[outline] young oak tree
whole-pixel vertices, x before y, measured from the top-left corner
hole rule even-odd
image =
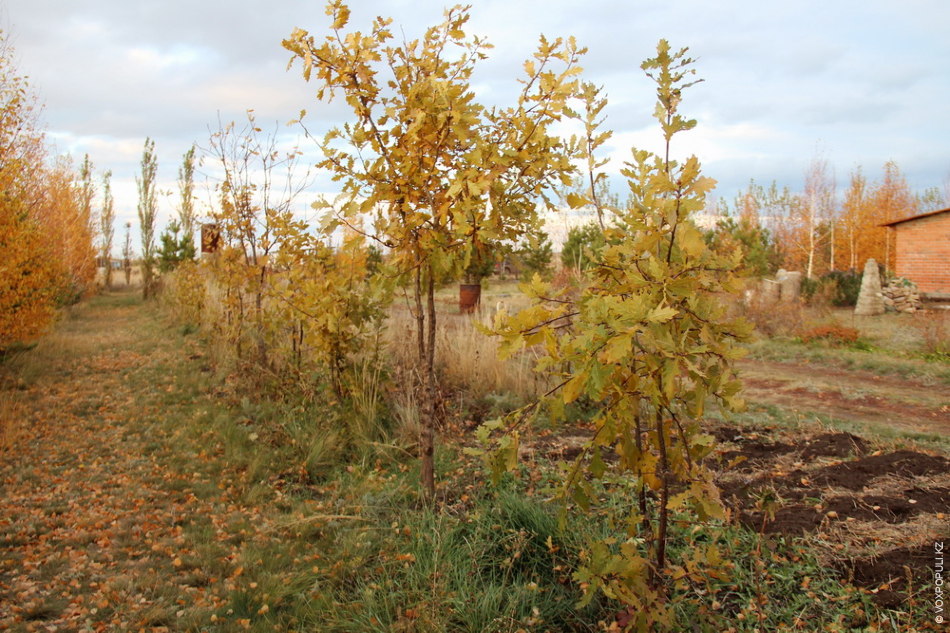
[[[586,158],[586,173],[584,185],[584,200],[575,194],[567,193],[568,204],[573,207],[592,205],[596,211],[598,224],[602,232],[606,230],[604,217],[606,208],[611,202],[606,173],[600,170],[610,161],[606,158],[596,158],[596,152],[612,135],[612,131],[600,129],[605,119],[600,115],[608,102],[607,97],[601,93],[604,89],[586,81],[579,96],[583,102],[583,118],[578,114],[576,118],[581,119],[584,125],[583,152]]]
[[[636,497],[625,524],[626,537],[593,543],[577,579],[589,586],[588,600],[597,589],[628,604],[632,630],[672,629],[673,612],[667,600],[670,585],[700,585],[717,572],[718,553],[713,545],[703,545],[671,561],[666,546],[675,525],[724,516],[719,495],[701,459],[711,450],[712,437],[702,434],[697,423],[710,396],[727,409],[742,406],[731,361],[742,355],[733,341],[748,335],[748,324],[727,320],[717,293],[738,291],[735,271],[742,257],[738,250],[724,256],[709,249],[690,215],[702,209],[715,181],[700,175],[700,164],[694,156],[681,163],[669,157],[672,137],[696,125],[678,113],[683,91],[696,83],[686,49],[674,51],[661,39],[655,56],[641,66],[657,85],[656,115],[666,143],[660,155],[636,149],[624,172],[631,193],[629,208],[613,210],[613,227],[605,231],[606,244],[589,269],[587,284],[576,298],[556,292],[538,279],[524,287],[537,304],[513,316],[498,315],[494,327],[505,355],[533,345],[544,351],[536,370],[556,375],[556,385],[542,401],[554,417],[562,416],[565,405],[583,397],[598,405],[595,435],[566,476],[563,495],[585,511],[597,500],[591,479],[610,480],[611,474],[633,476]],[[530,419],[541,403],[533,403],[507,419],[486,423],[479,432],[484,438],[501,429],[500,450],[488,457],[497,475],[515,462],[519,428]],[[603,456],[610,450],[619,458],[612,463]]]
[[[345,31],[351,11],[341,0],[332,0],[326,10],[332,21],[329,34],[321,41],[298,27],[283,44],[302,63],[304,79],[318,82],[317,98],[324,101],[340,91],[352,112],[353,121],[326,134],[321,163],[343,187],[341,203],[329,225],[341,223],[358,230],[358,216],[372,216],[373,237],[390,251],[390,263],[409,285],[414,299],[418,378],[425,406],[421,448],[423,490],[431,498],[435,489],[433,456],[438,394],[435,370],[436,313],[434,293],[439,279],[466,269],[473,255],[484,252],[486,244],[515,241],[523,234],[538,227],[537,204],[555,183],[568,184],[573,149],[549,130],[566,111],[566,102],[577,90],[578,59],[582,52],[572,39],[549,41],[542,37],[534,57],[524,63],[526,75],[514,106],[489,109],[477,103],[470,84],[473,71],[490,46],[482,39],[465,35],[468,10],[459,6],[447,11],[443,23],[428,29],[420,39],[394,44],[389,19],[377,18],[368,34]]]

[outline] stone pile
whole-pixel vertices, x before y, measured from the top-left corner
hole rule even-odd
[[[919,293],[916,286],[911,282],[904,278],[892,278],[882,291],[883,300],[886,310],[907,313],[913,313],[922,309],[922,304]]]

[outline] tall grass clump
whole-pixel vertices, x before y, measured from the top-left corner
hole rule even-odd
[[[436,335],[437,369],[443,389],[464,395],[475,401],[494,394],[506,393],[523,402],[534,399],[547,389],[548,377],[533,371],[538,354],[532,349],[508,359],[499,358],[497,340],[484,334],[479,325],[488,326],[490,316],[445,314],[442,318],[445,325]],[[403,309],[393,306],[387,324],[386,349],[394,364],[404,367],[411,367],[412,356],[415,352],[411,340],[412,316]]]
[[[469,505],[452,513],[429,507],[405,508],[403,496],[386,496],[372,484],[362,484],[374,490],[362,500],[373,508],[367,517],[372,523],[341,522],[336,530],[325,535],[333,541],[333,551],[313,583],[312,624],[329,631],[380,630],[483,632],[492,631],[515,632],[521,630],[594,631],[611,612],[610,601],[600,600],[579,608],[582,592],[571,580],[579,549],[579,530],[559,525],[555,509],[541,499],[513,489],[478,495]]]
[[[911,319],[911,326],[918,334],[920,338],[921,350],[926,358],[935,360],[950,361],[950,315],[945,311],[935,310],[933,311],[922,311],[913,315]]]

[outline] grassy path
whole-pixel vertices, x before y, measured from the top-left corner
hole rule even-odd
[[[433,511],[417,503],[417,475],[408,464],[374,455],[348,463],[344,455],[329,477],[308,478],[297,446],[258,418],[268,415],[252,402],[227,408],[209,371],[200,340],[165,322],[132,294],[116,293],[80,306],[33,350],[0,366],[0,453],[0,631],[192,631],[196,632],[333,631],[519,631],[545,617],[552,630],[589,631],[617,609],[596,599],[587,609],[576,608],[581,593],[569,579],[578,544],[566,540],[542,500],[515,494],[476,493],[472,472],[458,467],[440,481],[458,507]],[[299,424],[316,424],[301,412]]]
[[[219,620],[216,614],[242,590],[243,568],[255,545],[274,537],[262,509],[245,505],[250,487],[247,472],[230,471],[218,457],[223,450],[207,422],[189,429],[188,419],[207,420],[220,413],[202,393],[201,359],[196,345],[164,323],[130,294],[113,294],[80,306],[32,351],[2,366],[7,428],[0,457],[0,629],[13,631],[198,630]],[[214,628],[246,628],[254,617],[267,615],[266,602],[258,601]]]
[[[231,409],[211,394],[216,390],[200,340],[167,323],[130,293],[113,293],[77,307],[33,350],[0,363],[0,631],[143,631],[156,632],[373,631],[436,632],[601,631],[620,608],[600,595],[587,607],[576,607],[581,595],[573,574],[585,544],[615,533],[614,514],[573,516],[560,528],[542,483],[557,470],[542,459],[528,475],[497,490],[485,486],[481,464],[442,454],[440,485],[447,502],[434,510],[417,503],[415,465],[376,451],[340,455],[327,475],[307,476],[299,445],[253,401]],[[721,538],[731,578],[706,580],[709,600],[697,601],[695,591],[678,590],[676,603],[685,621],[703,620],[703,631],[813,630],[863,630],[871,620],[891,623],[876,630],[895,631],[923,610],[877,613],[869,596],[849,587],[809,550],[770,544],[768,568],[759,537],[739,525],[726,526]],[[329,411],[293,411],[286,413],[297,424],[318,428],[340,423]],[[704,534],[691,531],[676,542],[682,553],[693,553]],[[914,515],[922,531],[943,518],[928,511]],[[738,476],[747,478],[775,470],[768,464]],[[843,469],[840,464],[819,460],[812,469]],[[797,490],[804,474],[798,470],[786,487]],[[626,517],[622,495],[615,510]]]

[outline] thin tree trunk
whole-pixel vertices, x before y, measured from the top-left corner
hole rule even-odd
[[[417,383],[421,393],[420,409],[422,426],[420,436],[420,458],[421,482],[424,496],[428,499],[433,498],[435,490],[434,471],[434,428],[435,424],[434,405],[434,378],[432,374],[434,350],[432,344],[434,340],[434,309],[430,308],[429,330],[431,334],[427,336],[426,323],[426,310],[423,305],[422,260],[417,260],[414,283],[414,294],[418,360],[416,378],[421,384]],[[426,279],[427,295],[432,292],[433,279]]]
[[[426,403],[422,435],[421,458],[421,474],[424,496],[431,501],[435,495],[434,456],[435,430],[437,419],[437,392],[434,368],[436,318],[434,296],[434,287],[435,283],[431,263],[428,268],[428,277],[426,281],[428,324],[426,348],[424,370]],[[421,303],[421,296],[417,299]]]
[[[436,312],[434,298],[434,290],[435,282],[431,263],[428,270],[427,299],[427,304],[429,320],[428,329],[428,344],[427,373],[434,379],[434,365],[436,336]],[[433,379],[432,386],[436,385]]]
[[[661,484],[659,506],[659,522],[656,539],[656,561],[653,580],[654,587],[658,587],[661,583],[662,573],[665,567],[666,557],[666,547],[668,520],[669,479],[667,445],[661,411],[657,411],[656,415],[659,461],[658,465]]]
[[[649,533],[651,526],[647,505],[646,486],[643,476],[642,468],[639,465],[636,472],[638,483],[638,506],[641,517],[641,526],[644,532],[644,535]],[[638,406],[634,419],[635,427],[635,445],[639,455],[642,456],[643,449],[641,436],[642,432],[642,414]]]
[[[425,338],[425,314],[423,310],[422,299],[421,276],[421,263],[417,263],[416,267],[414,297],[416,308],[416,313],[415,317],[416,321],[417,343],[418,361],[420,369],[424,366],[426,357]]]
[[[853,270],[857,270],[856,257],[856,247],[855,232],[853,224],[849,229],[849,248],[850,252],[849,259],[849,269]]]
[[[892,269],[890,263],[890,229],[887,227],[884,228],[885,234],[884,233],[885,241],[885,272]]]
[[[143,263],[142,267],[143,285],[143,299],[146,300],[152,296],[152,272],[149,264]]]
[[[834,223],[832,222],[830,226],[830,269],[831,271],[835,270],[835,234]]]
[[[265,337],[265,329],[263,305],[263,294],[266,281],[266,266],[261,266],[255,297],[255,309],[257,337],[257,343],[259,362],[262,367],[267,367],[267,362],[268,352]]]

